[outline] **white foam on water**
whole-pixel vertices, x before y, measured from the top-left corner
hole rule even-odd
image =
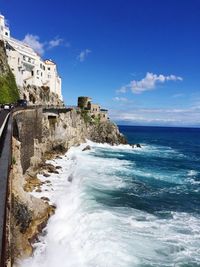
[[[175,266],[181,266],[181,264],[193,261],[200,264],[200,219],[190,214],[177,212],[171,213],[171,218],[165,219],[160,219],[155,216],[142,211],[126,207],[115,207],[107,206],[97,201],[96,194],[103,194],[109,190],[116,190],[127,186],[123,178],[116,175],[111,175],[117,171],[115,170],[124,171],[129,168],[129,162],[123,159],[107,158],[102,158],[95,156],[95,151],[100,148],[116,150],[116,153],[130,150],[129,146],[120,146],[116,147],[88,142],[92,147],[91,151],[81,152],[86,144],[70,149],[65,157],[52,162],[63,167],[59,174],[53,174],[47,178],[41,176],[40,179],[51,181],[52,186],[43,186],[42,193],[32,192],[37,197],[45,196],[50,198],[51,202],[57,206],[55,215],[51,217],[45,230],[46,235],[40,236],[40,241],[34,245],[35,250],[33,256],[23,261],[19,262],[19,267],[108,267]]]
[[[188,170],[188,176],[193,176],[193,177],[197,175],[198,173],[198,172],[194,170],[190,170],[189,172]]]

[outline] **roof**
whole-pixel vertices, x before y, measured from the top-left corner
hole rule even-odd
[[[38,56],[38,54],[28,45],[27,44],[12,37],[10,37],[7,41],[10,45],[14,47],[17,51],[22,52],[20,53],[26,52],[32,55],[33,56]]]
[[[50,59],[46,59],[44,62],[46,63],[44,64],[51,65],[56,65],[56,63],[55,63],[51,60]]]
[[[98,103],[91,103],[91,105],[100,106]]]

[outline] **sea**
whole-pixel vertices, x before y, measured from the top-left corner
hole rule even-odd
[[[200,266],[200,129],[188,128],[119,126],[121,132],[127,137],[129,144],[141,143],[141,148],[133,148],[129,145],[112,146],[107,144],[100,144],[89,141],[77,147],[73,147],[63,157],[48,161],[56,166],[62,166],[58,174],[53,174],[49,177],[39,176],[42,181],[50,180],[51,183],[45,183],[42,188],[42,192],[32,192],[34,196],[39,197],[44,196],[49,198],[51,203],[56,205],[56,212],[50,219],[46,227],[35,244],[33,256],[18,263],[20,267],[173,267],[195,267]],[[92,150],[82,151],[85,146],[90,145]]]

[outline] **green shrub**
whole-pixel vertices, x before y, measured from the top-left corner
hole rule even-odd
[[[93,121],[95,125],[99,125],[100,123],[100,116],[96,117],[96,115],[93,120]]]
[[[16,164],[16,160],[14,156],[12,158],[12,165],[15,165]]]
[[[0,104],[9,103],[15,103],[19,98],[19,92],[16,83],[15,78],[10,69],[8,73],[8,74],[0,76]]]
[[[84,120],[85,123],[91,123],[92,121],[92,120],[91,116],[87,110],[81,110],[81,115]]]

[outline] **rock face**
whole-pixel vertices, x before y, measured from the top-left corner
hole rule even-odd
[[[22,88],[19,88],[20,97],[21,99],[25,99],[28,101],[29,105],[41,105],[45,106],[46,105],[53,106],[57,106],[61,107],[64,105],[63,103],[55,93],[51,92],[50,93],[50,89],[48,86],[44,86],[40,87],[27,85]]]
[[[119,131],[116,125],[109,121],[96,123],[86,123],[80,113],[75,110],[57,113],[43,111],[42,109],[32,110],[27,110],[15,112],[14,117],[14,124],[13,153],[14,160],[12,172],[12,230],[12,250],[15,252],[12,257],[22,257],[31,255],[32,251],[31,242],[46,223],[49,217],[54,211],[54,207],[52,207],[43,199],[39,199],[35,198],[28,193],[36,186],[37,190],[40,190],[40,181],[35,177],[39,170],[42,166],[42,172],[47,175],[52,172],[57,172],[57,168],[49,164],[44,164],[45,157],[49,158],[58,154],[66,152],[71,146],[78,145],[88,139],[97,142],[115,144],[127,143],[124,137]],[[70,182],[74,179],[72,174],[67,178]]]
[[[51,214],[53,214],[54,210],[50,205],[41,200],[34,197],[27,193],[24,189],[25,181],[25,177],[23,173],[21,165],[20,152],[20,142],[13,138],[13,155],[14,161],[12,170],[11,175],[12,191],[11,214],[11,239],[12,263],[15,258],[19,258],[29,256],[32,254],[32,249],[31,242],[36,236],[40,231],[41,227],[44,226]]]
[[[127,142],[124,136],[120,133],[118,128],[113,122],[107,121],[97,123],[85,122],[83,117],[76,110],[66,111],[61,111],[60,113],[48,112],[39,109],[26,110],[15,112],[14,117],[14,136],[21,144],[20,153],[22,170],[24,174],[28,169],[37,170],[40,165],[42,160],[46,154],[50,152],[56,155],[57,154],[66,152],[71,146],[82,144],[87,139],[101,143],[108,143],[112,145],[117,144],[126,144]]]
[[[91,150],[91,148],[88,144],[86,147],[81,150],[84,151]]]
[[[113,145],[116,144],[127,144],[127,140],[125,138],[119,131],[118,127],[113,122],[107,121],[105,122],[100,123],[97,125],[90,125],[89,129],[88,138],[89,139],[95,142],[104,143],[108,143]]]

